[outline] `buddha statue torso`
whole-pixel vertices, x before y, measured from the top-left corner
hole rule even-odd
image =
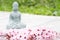
[[[10,16],[10,20],[13,22],[20,22],[21,21],[21,17],[20,12],[12,12],[12,14]]]

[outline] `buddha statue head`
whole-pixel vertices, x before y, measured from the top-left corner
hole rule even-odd
[[[12,6],[13,7],[13,11],[18,11],[18,2],[14,2]]]

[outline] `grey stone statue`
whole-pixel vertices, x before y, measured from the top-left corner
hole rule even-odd
[[[7,29],[18,29],[25,28],[27,26],[25,24],[21,23],[21,15],[19,11],[18,10],[18,4],[19,3],[15,2],[13,4],[13,9],[12,13],[11,13],[9,18],[9,22],[7,26]]]

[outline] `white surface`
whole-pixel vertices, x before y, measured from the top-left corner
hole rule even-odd
[[[47,27],[52,28],[52,29],[57,31],[60,32],[60,17],[51,16],[47,16],[35,15],[23,14],[22,15],[22,22],[25,23],[27,28],[35,27],[38,26],[36,27],[40,26],[44,26]],[[7,24],[9,20],[9,16],[10,12],[0,12],[0,30],[5,29]]]

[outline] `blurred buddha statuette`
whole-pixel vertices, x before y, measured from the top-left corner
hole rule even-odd
[[[21,23],[21,15],[19,11],[18,10],[18,4],[19,3],[15,2],[13,4],[13,10],[11,14],[10,15],[9,20],[9,24],[7,25],[7,29],[18,29],[25,28],[27,26],[25,24]]]

